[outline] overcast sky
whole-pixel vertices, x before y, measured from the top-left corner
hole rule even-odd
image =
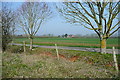
[[[66,20],[61,16],[59,14],[54,8],[52,4],[52,2],[49,4],[51,4],[50,9],[53,11],[52,18],[51,18],[42,24],[39,30],[36,35],[52,34],[55,35],[62,35],[67,33],[68,34],[78,34],[83,35],[95,33],[94,31],[87,29],[80,25],[77,25],[66,23]],[[13,1],[12,6],[13,9],[17,9],[23,4],[21,2],[14,2]],[[24,34],[25,34],[23,30],[21,28],[17,27],[16,35],[17,33],[17,35]]]

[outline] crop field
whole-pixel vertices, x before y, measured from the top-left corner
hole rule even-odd
[[[62,46],[77,47],[84,47],[95,48],[99,48],[100,46],[99,42],[100,44],[99,38],[34,38],[33,43],[34,44],[39,45],[43,45],[54,46],[54,44],[57,44],[58,46]],[[118,38],[109,38],[107,41],[107,48],[112,48],[114,45],[115,48],[119,48],[120,50],[120,46],[118,44]],[[27,38],[15,38],[14,41],[14,43],[23,43],[21,42],[26,41],[27,44],[29,44],[29,39]]]
[[[2,77],[5,78],[112,78],[116,77],[117,73],[115,69],[114,63],[113,60],[113,55],[111,54],[102,54],[95,52],[78,51],[72,50],[63,50],[59,49],[59,59],[57,58],[55,49],[39,48],[34,48],[34,50],[30,52],[27,46],[27,51],[25,54],[23,51],[23,47],[19,46],[11,46],[6,52],[1,55],[3,56],[2,59],[3,63],[2,70]],[[117,60],[118,58],[120,55],[117,55]],[[120,63],[119,66],[120,68]]]

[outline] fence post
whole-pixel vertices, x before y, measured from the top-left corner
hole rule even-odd
[[[13,47],[14,42],[12,40],[11,44]]]
[[[23,47],[25,53],[26,51],[26,44],[24,40],[23,42]]]
[[[55,44],[57,56],[57,57],[59,61],[59,56],[57,46],[57,44]]]
[[[113,55],[115,66],[115,68],[117,72],[118,75],[119,72],[118,65],[116,56],[115,47],[113,45]]]

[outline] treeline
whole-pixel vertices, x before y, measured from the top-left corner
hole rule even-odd
[[[70,34],[56,35],[56,36],[52,34],[46,34],[39,36],[40,35],[33,36],[36,38],[53,38],[51,37],[56,38],[54,37],[58,38],[56,37],[63,38],[97,38],[99,37],[95,34],[88,34],[84,35],[78,34],[72,35],[74,34]],[[17,38],[27,38],[27,36],[25,35],[15,35],[12,37]],[[110,37],[111,38],[116,38],[120,37],[120,36],[119,36],[116,34]]]

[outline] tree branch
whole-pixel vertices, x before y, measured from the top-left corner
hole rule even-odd
[[[110,36],[120,29],[120,25],[117,29],[112,32],[109,36]]]

